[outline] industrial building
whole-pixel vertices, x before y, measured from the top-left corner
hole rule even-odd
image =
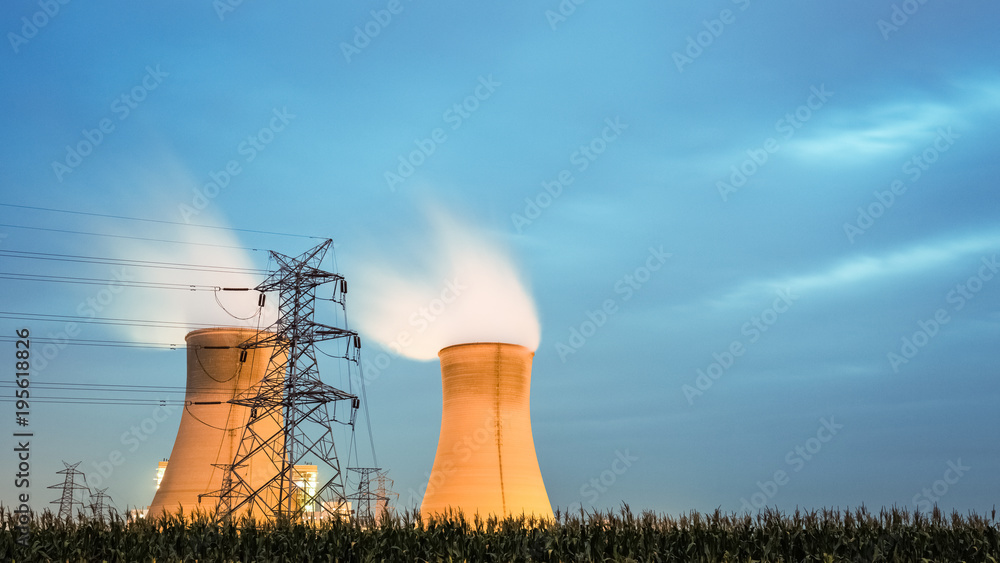
[[[469,343],[446,347],[440,351],[443,399],[441,428],[437,451],[421,509],[425,516],[460,511],[467,517],[475,515],[518,516],[522,514],[551,519],[553,514],[537,460],[531,428],[529,401],[533,352],[524,346],[502,343]]]
[[[217,499],[207,496],[222,489],[224,472],[223,466],[233,462],[248,420],[252,413],[250,408],[226,402],[254,387],[266,375],[273,348],[240,349],[239,345],[256,336],[257,331],[237,328],[210,328],[191,332],[187,336],[187,375],[185,407],[168,463],[161,462],[162,477],[147,513],[152,517],[165,512],[173,513],[181,509],[186,513],[195,511],[214,512]],[[251,458],[248,466],[240,469],[253,485],[261,485],[272,477],[280,463],[270,451],[261,450]],[[282,432],[281,421],[272,419],[254,422],[259,425],[267,425],[272,433]]]

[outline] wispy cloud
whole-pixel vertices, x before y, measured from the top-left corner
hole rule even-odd
[[[878,157],[907,150],[916,142],[922,142],[939,127],[954,123],[959,113],[956,108],[936,103],[900,103],[878,108],[865,116],[857,116],[848,123],[826,127],[816,135],[793,140],[789,146],[789,150],[805,158],[830,158],[855,160],[867,157]]]
[[[788,147],[790,152],[804,159],[822,158],[855,162],[862,162],[867,158],[876,158],[901,153],[922,147],[938,128],[952,126],[965,130],[976,126],[979,116],[1000,111],[1000,80],[971,80],[953,85],[957,91],[953,96],[925,96],[921,99],[907,99],[885,103],[869,108],[860,108],[832,113],[826,121],[789,142]]]
[[[779,278],[749,281],[723,297],[711,300],[716,306],[723,307],[738,305],[757,299],[764,294],[773,294],[776,290],[790,288],[803,294],[818,290],[837,291],[854,289],[860,284],[927,271],[967,257],[973,254],[980,254],[1000,250],[1000,232],[988,232],[972,236],[942,240],[914,245],[903,249],[879,255],[856,254],[820,270],[801,273]]]

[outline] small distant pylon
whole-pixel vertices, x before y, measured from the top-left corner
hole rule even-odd
[[[377,472],[376,478],[377,482],[376,496],[377,500],[376,517],[381,520],[393,516],[395,503],[398,499],[399,494],[391,489],[395,481],[387,477],[388,470],[382,470]],[[389,504],[391,498],[393,503]]]
[[[382,469],[375,467],[350,467],[348,470],[359,474],[359,482],[357,492],[348,496],[348,499],[354,501],[354,511],[356,519],[363,522],[370,522],[374,520],[376,510],[379,499],[378,493],[371,490],[371,474],[376,474]]]
[[[109,519],[112,519],[116,513],[111,496],[106,494],[107,488],[98,489],[90,494],[90,506],[94,519],[103,520],[106,514]],[[111,504],[105,503],[106,498]]]
[[[73,464],[69,464],[63,461],[65,469],[56,473],[65,475],[63,483],[46,487],[52,489],[61,489],[62,493],[59,499],[50,502],[50,504],[59,504],[58,518],[73,518],[73,506],[78,504],[82,508],[84,504],[83,500],[77,500],[77,496],[76,491],[87,491],[88,496],[90,493],[89,487],[85,484],[86,480],[84,473],[76,469],[81,462],[77,462]],[[78,475],[83,484],[75,479]]]

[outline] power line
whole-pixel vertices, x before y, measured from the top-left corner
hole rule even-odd
[[[203,349],[207,347],[197,345],[193,346],[181,343],[137,342],[133,341],[90,339],[80,339],[49,337],[36,337],[32,336],[31,341],[37,344],[47,344],[83,346],[134,348],[173,350],[186,349]],[[12,343],[20,340],[17,336],[0,336],[0,342],[7,343]],[[214,346],[209,349],[243,349],[239,346]],[[215,323],[209,327],[219,327]],[[337,358],[343,356],[333,356],[329,357]],[[159,327],[163,328],[176,328],[174,327]]]
[[[305,235],[240,228],[224,227],[209,225],[194,224],[182,222],[161,220],[123,216],[88,212],[77,211],[31,206],[4,203],[0,203],[0,206],[13,208],[28,209],[41,211],[99,217],[173,225],[231,231],[282,236],[301,238],[325,240],[325,237],[321,237]]]
[[[232,392],[211,387],[192,387],[106,384],[90,383],[73,383],[67,382],[57,383],[37,382],[31,384],[30,389],[46,392],[55,392],[62,391],[75,393],[84,392],[90,393],[135,394],[183,395],[185,398],[153,398],[141,396],[59,396],[31,394],[32,402],[63,404],[77,404],[92,405],[96,404],[133,406],[135,405],[186,406],[205,403],[207,401],[192,402],[186,399],[187,393],[196,393],[204,399],[210,399],[213,395],[219,398],[215,401],[208,400],[208,404],[227,403],[232,397]],[[15,382],[0,382],[0,389],[4,390],[20,388]],[[12,396],[0,396],[0,402],[12,403],[18,400]]]
[[[0,311],[0,319],[25,320],[30,320],[42,322],[76,322],[80,323],[159,328],[177,328],[186,329],[209,328],[217,328],[218,324],[208,323],[197,323],[177,321],[165,321],[134,319],[126,319],[61,315],[30,313],[23,313]]]
[[[81,382],[34,382],[30,384],[31,388],[58,389],[62,389],[66,390],[73,389],[120,391],[153,392],[161,391],[166,392],[185,392],[188,388],[181,386],[157,385],[101,384],[103,383]],[[0,387],[13,387],[17,385],[15,382],[11,381],[0,382]],[[209,387],[193,387],[188,390],[195,391],[205,391],[215,388]]]
[[[0,250],[0,255],[12,258],[35,259],[44,260],[127,266],[163,269],[209,272],[218,273],[266,275],[270,272],[263,270],[224,266],[216,266],[193,264],[111,258],[75,255],[8,250]]]
[[[89,398],[61,397],[36,397],[32,396],[31,401],[35,403],[90,405],[144,406],[184,406],[189,403],[182,400],[138,399]],[[0,397],[0,403],[13,403],[17,399],[11,398]]]
[[[184,344],[172,343],[138,342],[109,340],[87,339],[76,339],[48,337],[36,337],[32,336],[31,341],[37,344],[54,344],[58,345],[108,347],[131,348],[157,349],[170,350],[184,349],[188,346]],[[16,342],[19,338],[12,336],[0,336],[0,342],[9,343]]]
[[[170,395],[185,395],[189,393],[196,393],[200,396],[213,395],[232,397],[232,391],[223,391],[216,388],[198,387],[187,389],[180,387],[165,387],[161,388],[151,387],[147,389],[131,387],[127,385],[117,386],[113,385],[83,384],[75,386],[41,383],[31,383],[31,389],[40,389],[46,391],[62,391],[104,393],[160,393]],[[14,389],[18,387],[16,383],[10,382],[0,383],[0,389]],[[147,398],[141,400],[153,400]]]
[[[154,402],[161,404],[182,404],[186,405],[204,403],[213,396],[218,398],[214,401],[208,400],[210,404],[228,402],[232,397],[232,392],[213,388],[198,387],[189,389],[181,387],[123,386],[94,384],[56,384],[34,383],[30,386],[33,394],[31,400],[43,399],[68,403],[89,403],[100,400],[106,404],[131,404],[138,403],[147,404]],[[117,394],[117,396],[59,396],[39,395],[34,391],[55,392],[61,391],[76,393],[84,392],[102,394],[106,393]],[[140,393],[162,395],[184,395],[180,398],[151,398]],[[186,400],[187,393],[197,393],[203,400],[196,403]],[[14,382],[2,382],[0,386],[1,390],[18,389]],[[12,395],[7,397],[0,397],[0,401],[13,402],[17,398]]]
[[[123,287],[129,287],[159,289],[171,289],[193,291],[219,291],[223,287],[198,284],[187,284],[177,283],[106,279],[34,274],[25,274],[13,272],[0,272],[0,279],[6,279],[18,281],[28,281],[62,283],[71,283],[87,285],[111,285]]]
[[[100,401],[106,404],[130,404],[141,403],[139,404],[154,403],[187,404],[188,402],[182,399],[132,398],[134,397],[90,397],[68,396],[32,396],[32,402],[45,400],[54,401],[64,401],[68,403],[86,403],[94,401]],[[3,398],[12,401],[16,399],[12,398]]]
[[[171,386],[149,386],[127,385],[84,383],[58,383],[34,382],[30,384],[30,389],[85,391],[106,392],[164,393],[186,393],[185,387]],[[12,381],[0,382],[0,388],[10,388],[18,386]],[[204,393],[209,388],[201,388],[197,390]]]
[[[260,251],[261,249],[228,245],[173,240],[112,234],[49,228],[7,224],[0,224],[0,227],[52,232],[116,238],[156,242],[180,244],[233,249],[252,251]]]
[[[171,386],[122,385],[112,384],[82,383],[54,383],[38,382],[30,384],[31,389],[46,392],[54,392],[63,391],[75,393],[83,392],[100,394],[107,393],[128,394],[151,393],[163,395],[186,395],[190,392],[196,392],[201,396],[219,396],[219,402],[227,402],[233,393],[213,388],[199,387],[188,389],[183,387]],[[31,400],[35,402],[69,404],[147,405],[188,405],[193,403],[183,398],[156,398],[140,396],[86,396],[40,395],[32,393]],[[0,382],[0,389],[18,388],[14,382]],[[13,402],[17,399],[12,396],[0,396],[0,402]]]
[[[170,350],[189,349],[203,349],[205,346],[193,346],[181,343],[136,342],[132,341],[89,339],[80,339],[49,337],[38,337],[32,336],[31,341],[37,344],[47,344],[85,346],[98,346],[132,348],[141,348]],[[0,336],[0,342],[7,343],[12,343],[20,340],[17,336]],[[239,346],[217,346],[210,349],[243,349]],[[210,327],[219,327],[214,324]]]

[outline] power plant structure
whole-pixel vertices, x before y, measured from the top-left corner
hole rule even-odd
[[[444,515],[460,511],[467,516],[519,516],[523,514],[552,519],[553,514],[537,460],[531,428],[529,399],[533,352],[524,346],[504,343],[470,343],[450,346],[440,350],[443,400],[441,428],[436,456],[421,507],[423,515]]]
[[[187,386],[184,411],[169,461],[160,463],[161,479],[147,514],[154,517],[167,513],[203,511],[219,519],[250,517],[260,521],[287,517],[301,520],[352,517],[365,521],[390,512],[386,473],[377,467],[341,467],[333,434],[334,423],[349,426],[350,444],[354,444],[354,425],[361,402],[359,396],[323,383],[319,377],[316,342],[337,340],[339,352],[323,354],[348,361],[348,371],[360,361],[360,338],[356,332],[314,321],[317,287],[333,283],[332,301],[343,308],[347,289],[344,277],[319,269],[323,256],[333,242],[328,240],[295,259],[272,251],[277,268],[257,287],[224,289],[260,292],[259,308],[268,292],[278,292],[279,318],[265,330],[225,327],[196,330],[187,335]],[[554,517],[539,467],[531,428],[530,394],[533,351],[521,345],[497,342],[475,342],[444,347],[440,352],[443,397],[441,427],[436,455],[420,510],[428,517],[456,514],[505,517],[525,515],[549,520]],[[349,493],[347,473],[359,475],[356,492]]]
[[[186,513],[198,511],[215,513],[215,499],[203,502],[203,495],[222,488],[225,468],[235,458],[245,426],[252,413],[250,408],[230,402],[260,383],[266,375],[273,348],[242,349],[240,345],[256,337],[257,331],[240,328],[209,328],[191,332],[185,338],[187,345],[187,374],[185,406],[168,463],[160,462],[163,475],[147,513],[151,516],[157,516],[164,512],[174,513],[181,509]],[[254,454],[243,469],[249,482],[258,487],[267,482],[280,464],[280,459],[274,459],[274,452],[261,450]],[[280,433],[283,421],[279,418],[257,422],[267,426],[270,433]]]
[[[186,336],[188,377],[184,412],[172,452],[147,515],[153,517],[183,509],[187,512],[200,509],[222,520],[248,516],[261,521],[282,518],[314,520],[352,516],[345,481],[338,457],[333,428],[337,424],[346,426],[353,445],[355,421],[361,402],[359,396],[326,384],[319,377],[316,342],[338,340],[338,352],[324,354],[347,362],[348,382],[352,365],[359,365],[361,340],[356,332],[314,321],[317,288],[332,283],[332,297],[323,299],[337,303],[345,312],[346,281],[340,275],[320,269],[322,259],[333,242],[329,239],[296,258],[271,251],[270,255],[277,267],[256,288],[218,288],[223,290],[260,292],[258,306],[262,309],[267,292],[278,293],[278,319],[264,331],[224,327],[197,330]]]

